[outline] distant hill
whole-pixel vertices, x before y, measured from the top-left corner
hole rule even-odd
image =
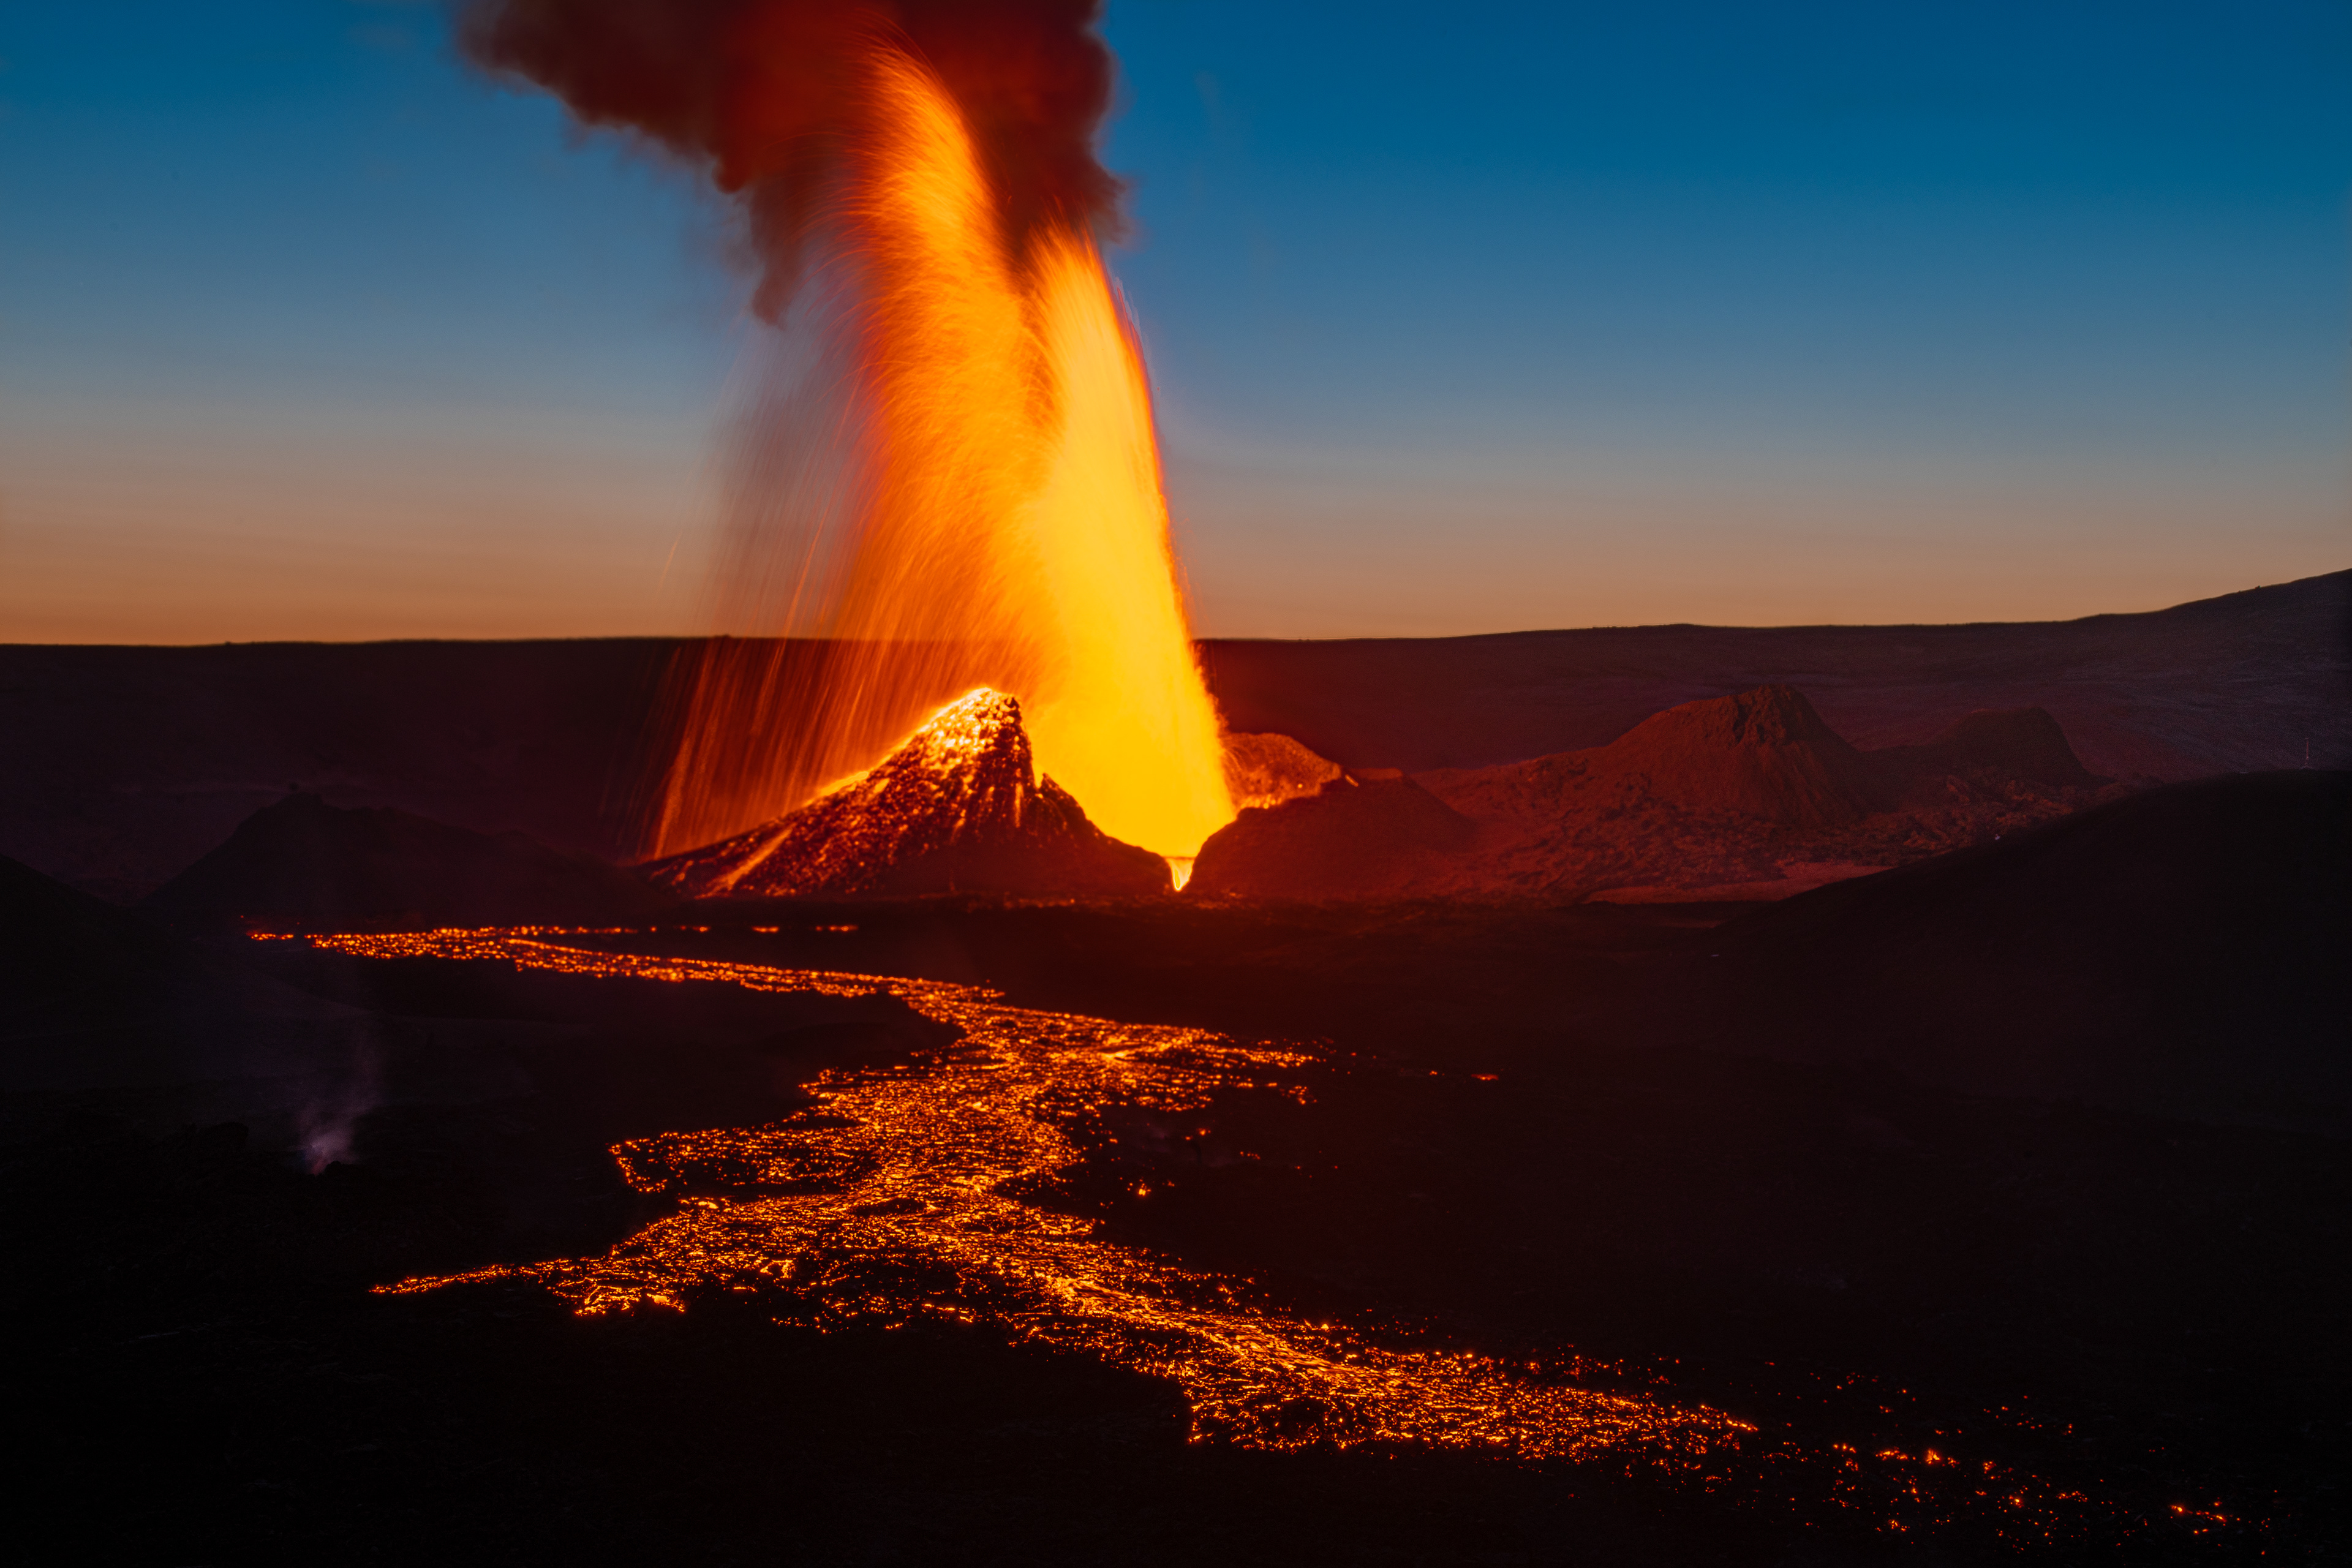
[[[1822,721],[1803,695],[1790,686],[1774,685],[1723,698],[1685,704],[1654,715],[1591,756],[1593,769],[1621,776],[1639,776],[1658,799],[1692,811],[1732,813],[1794,828],[1820,828],[1849,825],[1868,814],[1882,793],[1877,770]]]
[[[1645,1036],[1811,1062],[1882,1063],[1926,1083],[1969,1091],[2065,1099],[2165,1114],[2352,1127],[2352,772],[2295,771],[2212,779],[2152,789],[1994,843],[1811,892],[1722,927],[1706,944],[1714,954],[1679,1016],[1645,1018]]]
[[[169,1003],[178,981],[203,969],[192,950],[144,919],[56,882],[13,859],[0,858],[0,1036],[98,1018],[129,1017]]]
[[[105,903],[0,858],[0,1092],[152,1089],[175,1085],[188,1088],[159,1110],[166,1124],[270,1110],[284,1125],[327,1084],[349,1084],[383,1036],[365,1014],[290,988],[239,963],[237,955],[201,945],[139,913]]]
[[[1455,638],[1298,642],[1212,640],[1200,645],[1213,691],[1234,731],[1285,736],[1351,770],[1479,768],[1606,745],[1661,709],[1775,684],[1804,689],[1832,730],[1864,750],[1925,744],[1957,713],[2040,707],[2053,717],[2092,772],[2133,782],[2303,765],[2352,767],[2352,572],[2156,611],[2063,622],[1929,626],[1595,628]],[[631,806],[648,766],[660,759],[664,675],[688,639],[231,645],[194,648],[0,646],[0,853],[123,902],[144,896],[216,846],[246,817],[299,788],[345,806],[390,806],[482,833],[520,830],[552,847],[627,860],[639,851]]]
[[[1314,795],[1294,797],[1267,807],[1245,808],[1237,820],[1210,837],[1196,858],[1187,892],[1194,899],[1229,895],[1280,899],[1331,899],[1377,896],[1437,875],[1473,843],[1477,826],[1414,782],[1396,776],[1361,778],[1344,773]]]
[[[1680,705],[1648,719],[1609,745],[1478,770],[1436,770],[1398,785],[1427,804],[1421,811],[1359,787],[1356,773],[1312,797],[1244,815],[1203,846],[1193,880],[1199,893],[1297,899],[1427,897],[1527,898],[1564,903],[1596,897],[1628,901],[1769,900],[2026,828],[2093,804],[2108,783],[2085,771],[2051,716],[2038,709],[1966,715],[1923,745],[1861,752],[1835,733],[1794,687],[1772,686]],[[1444,832],[1432,811],[1457,826]]]
[[[364,925],[575,923],[649,916],[673,908],[674,900],[635,876],[586,854],[553,849],[519,833],[483,835],[391,808],[340,809],[308,793],[294,795],[251,816],[220,846],[145,900],[142,908],[167,918],[334,930]]]
[[[2004,710],[1981,710],[1963,716],[1921,745],[1887,748],[1875,754],[1883,765],[1899,778],[1918,779],[1992,773],[2024,781],[2059,787],[2077,787],[2103,783],[2084,766],[2054,718],[2041,707]]]
[[[2341,572],[2146,613],[2096,616],[2066,622],[1748,628],[1682,626],[1538,631],[1434,639],[1217,640],[1202,645],[1212,689],[1234,729],[1283,733],[1349,767],[1396,767],[1407,773],[1490,765],[1604,745],[1662,708],[1777,683],[1802,688],[1837,733],[1864,749],[1922,743],[1955,712],[2041,707],[2054,717],[2091,771],[2122,780],[2163,781],[2305,764],[2352,767],[2352,572]]]

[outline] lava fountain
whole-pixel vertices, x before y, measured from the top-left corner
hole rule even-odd
[[[1020,698],[1039,763],[1110,836],[1181,858],[1232,816],[1218,719],[1192,646],[1171,542],[1147,375],[1136,335],[1104,267],[1095,231],[1111,219],[1117,184],[1094,163],[1090,139],[1108,97],[1109,57],[1092,31],[1096,0],[904,0],[891,6],[792,0],[659,5],[637,0],[507,0],[475,11],[466,37],[476,58],[553,89],[589,123],[618,123],[709,163],[715,183],[741,198],[768,265],[760,298],[782,325],[819,339],[816,397],[770,399],[749,440],[822,450],[830,508],[761,494],[721,595],[742,606],[766,578],[788,583],[764,607],[766,628],[806,640],[713,641],[672,672],[670,753],[651,808],[647,848],[659,855],[725,837],[872,764],[942,703],[983,684]],[[782,539],[795,561],[781,574],[760,560]],[[750,484],[777,485],[772,461],[747,468]]]
[[[1069,790],[1107,833],[1164,853],[1187,854],[1230,816],[1214,714],[1192,649],[1172,567],[1147,384],[1139,353],[1091,239],[1059,228],[1040,239],[1021,268],[1004,252],[985,183],[955,109],[916,61],[886,49],[874,61],[880,120],[850,217],[869,289],[858,320],[872,450],[863,517],[828,627],[838,649],[826,669],[814,744],[800,770],[808,785],[866,766],[940,702],[981,683],[1023,697],[1040,767]]]

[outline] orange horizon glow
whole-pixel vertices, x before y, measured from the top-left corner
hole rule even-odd
[[[1486,486],[1393,458],[1382,471],[1358,454],[1296,453],[1276,472],[1201,468],[1202,434],[1170,434],[1193,634],[1207,640],[1456,637],[1611,626],[1797,626],[2036,622],[2141,612],[2339,571],[2347,565],[2341,487],[2231,475],[1911,471],[1824,459],[1800,477],[1784,462],[1687,479],[1673,456],[1521,476],[1507,454],[1486,465]],[[742,615],[710,618],[712,491],[702,413],[333,404],[55,405],[24,399],[0,414],[0,644],[188,647],[231,642],[698,638],[783,630]]]

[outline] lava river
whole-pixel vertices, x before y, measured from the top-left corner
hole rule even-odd
[[[1527,1458],[1573,1458],[1621,1448],[1687,1464],[1752,1428],[1717,1410],[1579,1387],[1474,1354],[1380,1349],[1341,1325],[1305,1321],[1252,1305],[1249,1285],[1096,1238],[1096,1222],[1040,1208],[1006,1194],[1022,1178],[1045,1176],[1080,1157],[1066,1128],[1091,1109],[1117,1102],[1176,1114],[1201,1106],[1213,1090],[1255,1084],[1307,1093],[1286,1079],[1312,1058],[1191,1028],[1134,1025],[1011,1006],[985,989],[929,981],[604,952],[512,931],[441,931],[411,935],[322,937],[317,944],[356,956],[496,960],[575,973],[730,983],[753,989],[896,997],[965,1036],[955,1049],[913,1068],[826,1073],[810,1110],[765,1126],[656,1136],[614,1148],[627,1179],[642,1191],[686,1190],[683,1207],[604,1256],[407,1279],[383,1289],[406,1293],[482,1278],[532,1278],[586,1314],[683,1303],[689,1289],[782,1287],[817,1294],[835,1313],[890,1319],[926,1315],[995,1323],[1020,1338],[1084,1352],[1178,1383],[1191,1405],[1195,1432],[1266,1447],[1382,1443],[1505,1449]]]
[[[1703,1401],[1675,1398],[1662,1379],[1647,1389],[1598,1388],[1576,1356],[1535,1363],[1444,1348],[1397,1348],[1411,1337],[1284,1311],[1254,1281],[1100,1237],[1098,1222],[1024,1201],[1020,1193],[1083,1159],[1077,1129],[1117,1109],[1177,1117],[1203,1109],[1217,1092],[1255,1088],[1307,1101],[1318,1056],[1185,1027],[1139,1025],[1019,1007],[978,985],[603,950],[628,934],[536,928],[310,937],[315,945],[359,957],[491,961],[585,975],[725,983],[761,991],[892,996],[962,1033],[956,1046],[899,1067],[826,1072],[806,1110],[763,1126],[663,1134],[614,1146],[623,1173],[639,1191],[677,1194],[679,1208],[604,1255],[404,1279],[377,1289],[401,1294],[493,1279],[534,1280],[583,1314],[686,1308],[698,1292],[782,1292],[822,1322],[955,1321],[1173,1381],[1191,1405],[1192,1437],[1268,1448],[1402,1447],[1475,1450],[1525,1462],[1601,1460],[1715,1486],[1741,1475],[1803,1510],[1876,1515],[1894,1530],[1976,1516],[2013,1544],[2108,1534],[2119,1521],[2107,1506],[2001,1464],[1847,1443],[1790,1443]]]

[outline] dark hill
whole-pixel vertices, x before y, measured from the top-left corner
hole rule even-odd
[[[2021,781],[2060,787],[2095,786],[2105,782],[2084,766],[2059,724],[2043,708],[2031,707],[2007,710],[1980,710],[1963,717],[1922,745],[1886,748],[1871,755],[1901,784],[1916,776],[1967,775],[1987,771]]]
[[[2352,1127],[2352,773],[2295,770],[2158,787],[1986,846],[1811,892],[1723,928],[1705,966],[1712,975],[1680,1035],[1799,1061],[1885,1064],[1926,1083],[1969,1091],[2067,1100],[2168,1114]]]
[[[194,967],[191,950],[136,915],[61,885],[13,859],[0,858],[0,1034],[74,1020],[127,1016],[168,999],[175,979]]]
[[[786,816],[720,842],[646,865],[645,874],[686,897],[882,896],[950,891],[1129,895],[1168,891],[1171,874],[1161,857],[1108,837],[1088,820],[1076,800],[1049,778],[1038,778],[1016,699],[983,687],[943,709],[872,770]]]
[[[2014,832],[2093,804],[2103,783],[2083,770],[2055,723],[2041,710],[1969,715],[1925,746],[1859,752],[1824,722],[1802,693],[1783,685],[1687,703],[1652,716],[1610,745],[1485,769],[1433,771],[1417,780],[1450,826],[1397,802],[1379,813],[1331,785],[1317,800],[1243,816],[1204,845],[1195,882],[1202,891],[1292,899],[1451,897],[1572,902],[1599,896],[1636,902],[1769,900]]]
[[[1312,900],[1359,897],[1391,889],[1413,879],[1469,846],[1475,826],[1411,780],[1394,776],[1365,778],[1345,775],[1323,785],[1318,793],[1242,811],[1234,821],[1211,837],[1197,858],[1188,889],[1195,897],[1223,895]]]
[[[634,876],[589,855],[553,849],[520,833],[479,834],[393,808],[337,809],[312,794],[296,794],[247,817],[228,840],[148,898],[142,907],[168,919],[288,924],[315,928],[342,925],[580,923],[647,916],[673,907],[674,900]]]
[[[2352,575],[2340,573],[2153,611],[2058,622],[1927,626],[1608,627],[1451,638],[1315,641],[1206,640],[1200,646],[1213,692],[1234,731],[1282,734],[1349,768],[1476,768],[1602,746],[1664,708],[1778,683],[1802,688],[1831,728],[1863,750],[1927,743],[1953,713],[2039,706],[2050,711],[2093,773],[2141,783],[2304,764],[2352,765]],[[151,892],[298,782],[344,805],[394,807],[484,833],[519,829],[547,844],[621,860],[638,851],[631,804],[649,765],[661,762],[665,671],[707,645],[679,638],[267,645],[178,647],[0,646],[0,852],[89,891],[127,901]],[[794,669],[824,658],[823,644],[794,641],[775,649]]]
[[[101,902],[9,859],[0,861],[0,1092],[152,1089],[167,1085],[203,1086],[173,1102],[169,1116],[248,1112],[263,1105],[289,1114],[323,1080],[351,1079],[355,1062],[373,1043],[366,1020],[347,1007],[301,993],[132,911]]]
[[[2305,764],[2352,767],[2352,572],[2339,572],[2156,610],[2056,622],[1913,626],[1601,627],[1424,639],[1218,640],[1202,644],[1203,663],[1224,718],[1236,730],[1282,732],[1348,767],[1473,768],[1608,744],[1652,713],[1679,703],[1780,682],[1802,688],[1834,731],[1864,750],[1922,743],[1955,711],[2039,706],[2049,710],[2094,773],[2146,783]]]
[[[1786,685],[1772,685],[1732,696],[1689,703],[1655,714],[1594,755],[1595,763],[1615,773],[1640,775],[1654,796],[1695,811],[1733,813],[1794,827],[1827,827],[1858,821],[1875,804],[1877,778],[1864,758],[1824,723],[1803,694]]]
[[[168,1037],[162,1060],[194,1076],[219,1066],[216,1037],[233,1036],[257,1017],[313,1019],[340,1010],[321,1007],[241,963],[237,954],[201,944],[142,913],[103,902],[0,857],[0,1038],[13,1042],[0,1081],[14,1085],[34,1066],[36,1078],[111,1068],[103,1058],[131,1035]],[[140,1071],[163,1070],[142,1058]]]
[[[136,901],[218,845],[248,816],[299,789],[315,790],[345,805],[394,807],[479,832],[524,831],[546,844],[619,858],[631,849],[625,814],[672,639],[583,639],[572,641],[231,644],[201,647],[0,646],[0,850],[68,882],[121,902]]]

